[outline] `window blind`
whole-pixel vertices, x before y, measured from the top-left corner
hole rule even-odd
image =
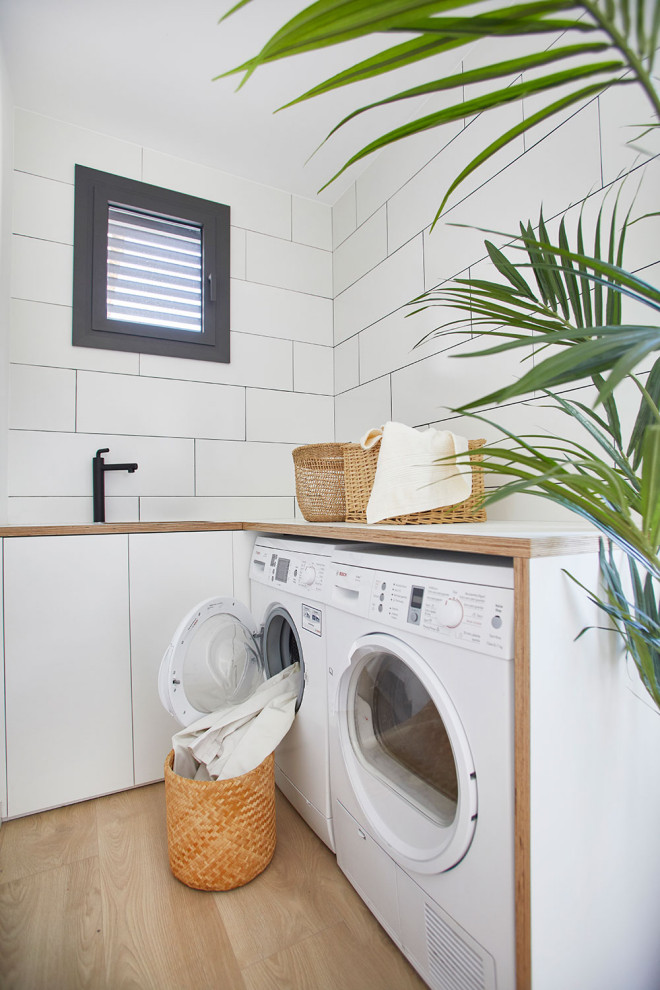
[[[200,226],[174,219],[161,218],[123,206],[108,205],[107,291],[107,318],[116,320],[201,333],[202,329],[202,230]]]

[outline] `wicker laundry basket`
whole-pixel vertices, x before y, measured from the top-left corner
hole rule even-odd
[[[241,776],[222,781],[197,781],[179,776],[173,770],[174,752],[170,751],[165,763],[165,784],[168,845],[170,867],[175,877],[190,887],[202,890],[229,890],[246,884],[266,868],[273,856],[276,842],[274,757],[271,753],[258,767]]]
[[[486,521],[486,511],[482,506],[484,491],[484,481],[481,463],[483,456],[476,451],[485,444],[485,439],[469,440],[470,459],[472,470],[472,491],[470,496],[462,502],[425,511],[383,519],[383,524],[414,525],[477,522]],[[365,523],[367,506],[375,478],[380,443],[366,450],[358,444],[344,444],[344,454],[346,522]]]
[[[297,501],[303,516],[309,522],[345,521],[344,443],[329,442],[299,446],[292,451],[295,469],[296,491]]]

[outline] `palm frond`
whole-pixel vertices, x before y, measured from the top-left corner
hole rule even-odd
[[[387,36],[405,33],[414,36],[344,70],[305,91],[286,105],[308,100],[356,82],[380,76],[453,49],[457,50],[484,39],[529,38],[529,50],[514,59],[498,59],[495,44],[491,62],[458,75],[454,73],[387,96],[354,110],[334,127],[328,137],[356,116],[378,107],[490,80],[523,77],[520,83],[492,87],[479,98],[467,98],[437,114],[426,114],[384,134],[354,153],[326,185],[355,163],[394,142],[435,127],[493,109],[532,94],[549,93],[561,88],[562,94],[478,153],[452,182],[441,201],[436,220],[453,190],[497,151],[538,124],[594,96],[611,86],[638,84],[646,93],[656,118],[660,119],[660,100],[650,77],[660,29],[657,3],[652,18],[647,15],[643,0],[575,0],[535,0],[484,11],[477,0],[316,0],[284,24],[251,59],[215,77],[241,74],[240,88],[259,67],[272,61],[337,45],[372,34]],[[565,32],[578,41],[539,52],[538,37]],[[250,0],[241,0],[224,17],[243,9]],[[590,78],[596,80],[586,87],[582,82]]]

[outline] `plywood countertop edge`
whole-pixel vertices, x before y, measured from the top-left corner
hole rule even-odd
[[[371,526],[342,523],[310,523],[298,520],[286,521],[246,521],[242,520],[218,522],[198,520],[194,521],[109,523],[98,524],[14,526],[0,527],[0,538],[160,533],[249,530],[263,533],[345,541],[352,541],[431,550],[444,550],[521,558],[542,557],[596,552],[598,546],[598,533],[564,528],[560,525],[535,532],[533,524],[517,533],[507,526],[499,530],[497,524],[462,526]]]

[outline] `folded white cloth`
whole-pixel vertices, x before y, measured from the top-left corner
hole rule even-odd
[[[382,429],[370,430],[360,442],[365,449],[374,446],[380,439],[380,450],[374,483],[366,511],[367,524],[373,523],[391,517],[455,504],[468,498],[472,490],[471,466],[467,457],[454,459],[468,451],[468,439],[452,433],[431,428],[420,431],[395,422],[387,422]]]
[[[235,705],[228,705],[202,717],[173,736],[174,761],[172,770],[180,776],[198,780],[223,780],[242,775],[258,766],[275,748],[291,727],[295,716],[295,706],[299,692],[301,676],[300,665],[296,662],[278,674],[263,682],[245,702]]]

